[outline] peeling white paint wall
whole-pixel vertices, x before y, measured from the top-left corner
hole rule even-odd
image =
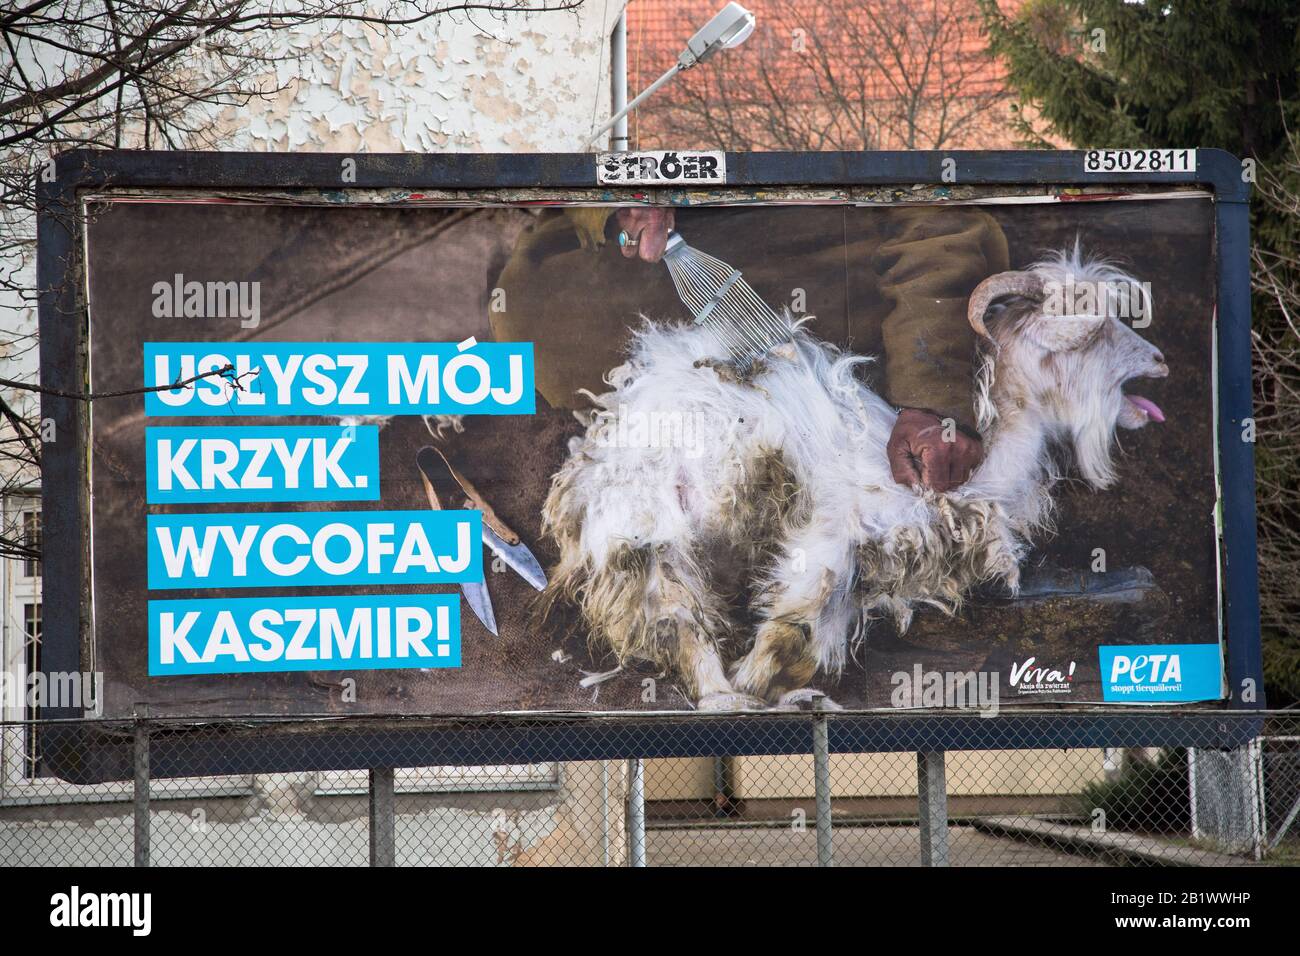
[[[604,764],[589,762],[567,764],[563,782],[556,791],[409,793],[397,795],[394,836],[397,866],[623,866],[628,852],[622,809],[625,761],[610,761]],[[252,779],[246,796],[152,799],[150,817],[151,866],[366,866],[369,856],[367,796],[316,793],[317,774],[264,774]],[[15,866],[131,866],[133,859],[133,818],[128,789],[116,799],[72,804],[0,808],[0,860]],[[177,791],[192,781],[176,781]],[[602,800],[602,786],[608,787],[608,799]]]
[[[259,151],[488,152],[578,151],[610,111],[609,36],[626,0],[588,0],[577,11],[484,18],[452,13],[412,27],[381,29],[362,23],[305,26],[287,33],[285,43],[289,55],[261,80],[269,95],[246,106],[225,108],[219,118],[229,148]]]
[[[264,93],[243,104],[220,107],[210,127],[178,145],[202,149],[207,141],[224,150],[342,152],[525,152],[582,151],[591,131],[610,115],[610,34],[627,0],[585,0],[577,10],[527,14],[451,13],[405,27],[379,27],[357,22],[303,25],[278,34],[275,47],[263,48],[251,37],[249,52],[271,59],[266,68],[238,85]],[[0,377],[28,381],[36,378],[36,309],[15,293],[0,290]],[[35,288],[34,246],[24,260],[5,259],[14,281]],[[35,222],[18,209],[3,212],[22,221],[6,234],[35,236]],[[134,149],[145,145],[140,129],[127,129],[122,144]],[[202,71],[210,63],[199,46],[185,68]],[[6,390],[11,405],[35,399]],[[375,12],[392,11],[393,3],[376,0]]]

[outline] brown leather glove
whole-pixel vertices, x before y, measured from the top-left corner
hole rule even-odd
[[[675,227],[674,209],[659,207],[631,207],[619,209],[615,217],[616,223],[633,241],[620,249],[625,258],[639,258],[647,262],[658,262],[664,254],[669,232]]]
[[[941,494],[963,484],[983,459],[984,453],[982,441],[956,426],[946,429],[944,419],[929,411],[905,407],[900,413],[887,444],[887,453],[894,481],[907,486],[923,485]]]

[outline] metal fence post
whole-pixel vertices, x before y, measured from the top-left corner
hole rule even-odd
[[[134,867],[150,867],[150,808],[149,729],[147,722],[147,708],[137,708],[134,726],[133,771]]]
[[[712,758],[713,782],[713,815],[718,818],[726,818],[735,812],[732,764],[731,757],[724,755],[717,755]]]
[[[921,865],[939,867],[949,865],[945,762],[944,751],[927,752],[917,752],[917,765]]]
[[[813,733],[814,787],[815,791],[817,863],[819,867],[833,867],[833,842],[831,785],[828,724],[826,715],[822,708],[822,698],[815,698],[814,703]]]
[[[629,786],[626,821],[629,845],[629,864],[633,867],[646,867],[644,766],[641,758],[631,758],[628,762]]]
[[[1257,862],[1263,860],[1267,842],[1267,827],[1262,737],[1255,737],[1247,744],[1249,783],[1251,802],[1252,856]]]
[[[372,768],[369,772],[369,832],[370,866],[375,867],[392,867],[395,863],[395,845],[394,768]]]

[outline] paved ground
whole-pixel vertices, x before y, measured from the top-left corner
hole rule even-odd
[[[1166,838],[1123,832],[1116,833],[1094,832],[1091,827],[1016,816],[984,817],[973,822],[979,831],[990,835],[1018,837],[1096,852],[1108,853],[1116,857],[1155,865],[1232,867],[1256,865],[1255,861],[1246,855],[1230,855],[1206,845],[1184,845]]]
[[[650,866],[811,866],[816,864],[815,834],[810,822],[808,828],[799,832],[787,826],[754,828],[726,827],[711,828],[651,829],[647,834],[647,861]],[[984,834],[967,827],[949,828],[950,863],[955,866],[1095,866],[1099,864],[1085,856],[1064,853],[1022,842]],[[919,866],[919,835],[916,827],[839,827],[834,834],[835,864],[842,866]]]
[[[359,814],[349,819],[309,819],[299,815],[260,813],[223,821],[196,813],[156,812],[151,814],[151,863],[155,866],[367,866],[369,854],[367,819]],[[507,815],[439,808],[420,813],[398,813],[394,832],[399,866],[491,866],[511,863],[525,849],[542,843],[556,830],[556,816],[552,808]],[[113,815],[18,822],[0,821],[0,866],[131,866],[133,861],[133,818],[116,807]],[[590,864],[591,853],[565,852],[563,845],[544,862]]]

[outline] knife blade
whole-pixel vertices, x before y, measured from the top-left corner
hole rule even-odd
[[[494,636],[499,636],[492,602],[484,580],[480,582],[460,582],[460,588],[467,604],[486,629]],[[417,465],[421,474],[421,479],[430,507],[434,510],[442,510],[442,504],[435,486],[436,467],[431,448],[423,448],[417,455]]]
[[[508,566],[539,592],[547,586],[546,575],[531,551],[494,511],[464,475],[456,470],[441,451],[431,446],[425,446],[418,452],[417,461],[427,482],[440,482],[463,493],[467,499],[467,506],[483,512],[482,531],[482,542]]]
[[[489,549],[538,591],[544,590],[547,584],[547,579],[543,570],[533,554],[522,542],[512,545],[506,542],[484,523],[482,527],[482,539]]]
[[[462,582],[460,586],[466,601],[475,615],[483,625],[494,637],[499,636],[493,607],[489,593],[484,582]]]

